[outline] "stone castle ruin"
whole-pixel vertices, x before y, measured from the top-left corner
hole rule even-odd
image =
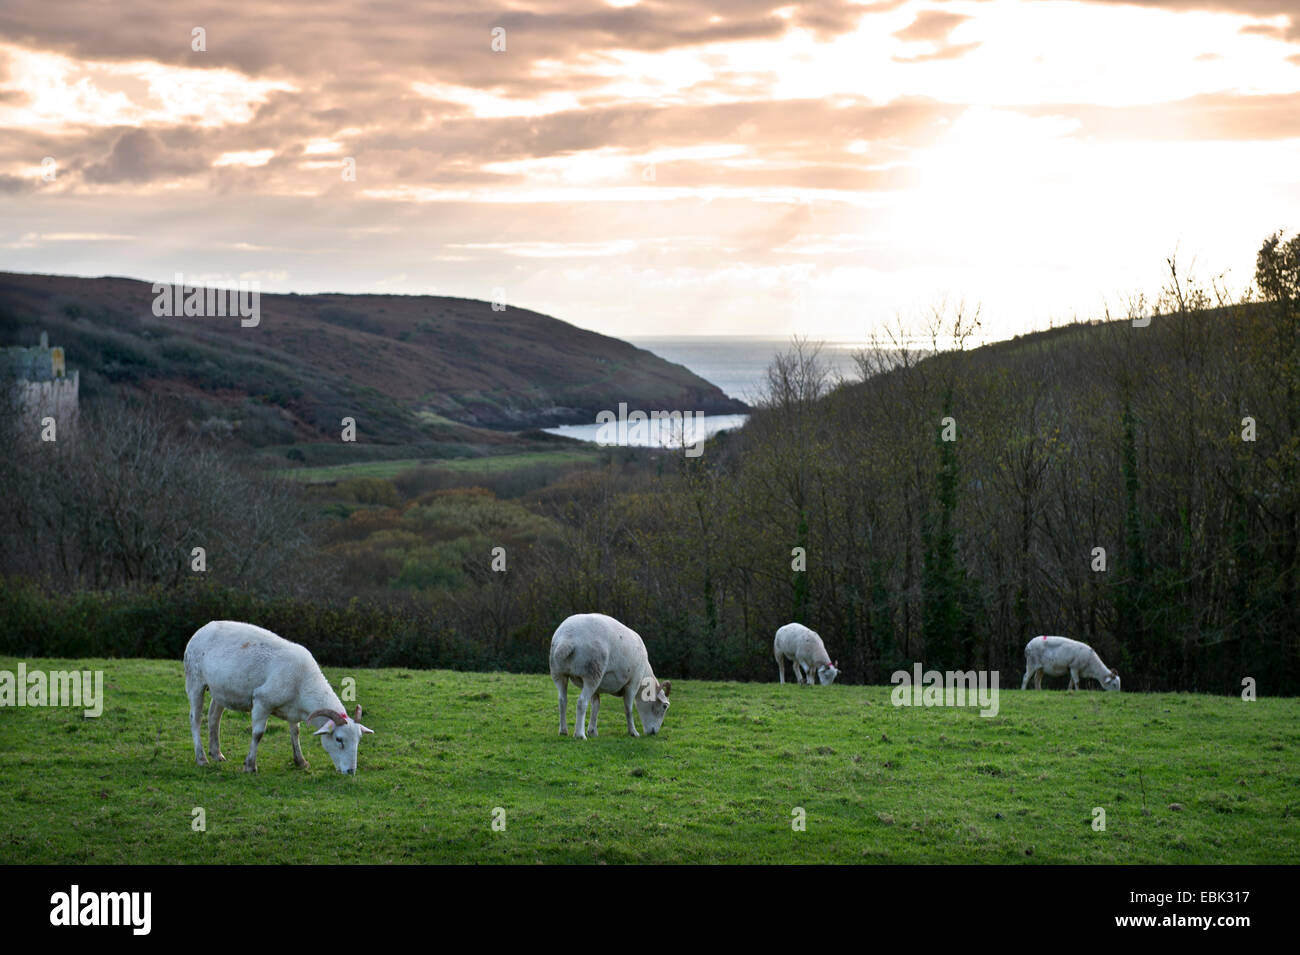
[[[49,346],[47,332],[41,332],[39,346],[29,348],[17,346],[0,348],[0,378],[12,387],[12,403],[23,417],[28,419],[31,434],[39,436],[45,418],[53,418],[59,435],[71,434],[75,430],[79,412],[79,373],[75,371],[68,375],[63,348]]]

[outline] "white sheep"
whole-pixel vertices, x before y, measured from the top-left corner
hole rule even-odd
[[[602,614],[577,614],[565,619],[554,633],[550,648],[550,675],[558,690],[560,735],[567,735],[567,688],[569,679],[582,688],[576,707],[575,740],[598,736],[597,723],[601,691],[623,697],[628,730],[632,737],[638,736],[633,717],[634,704],[639,713],[643,729],[650,736],[659,732],[670,703],[671,681],[658,682],[649,661],[645,645],[639,635],[615,619]],[[591,707],[589,731],[585,726],[589,702]]]
[[[294,760],[299,767],[308,768],[299,743],[299,722],[321,721],[315,732],[338,771],[351,774],[356,772],[358,744],[362,735],[374,732],[360,723],[362,709],[358,705],[351,720],[308,649],[252,624],[230,621],[212,621],[196,631],[184,651],[184,665],[194,747],[198,766],[208,766],[201,740],[201,717],[205,688],[212,694],[208,716],[209,744],[208,754],[213,761],[224,761],[219,744],[220,719],[225,708],[252,713],[252,743],[243,769],[255,773],[257,750],[270,715],[288,720]]]
[[[822,685],[830,685],[839,674],[836,661],[832,662],[819,635],[804,625],[797,623],[791,623],[777,629],[774,641],[774,655],[778,666],[780,682],[784,683],[785,660],[792,660],[794,673],[799,684],[812,685],[812,674],[816,674]]]
[[[1043,673],[1053,676],[1060,676],[1068,672],[1070,677],[1069,688],[1072,692],[1080,683],[1080,676],[1095,678],[1106,691],[1119,691],[1121,687],[1120,677],[1116,670],[1108,668],[1090,646],[1082,642],[1060,636],[1037,636],[1025,646],[1026,670],[1022,683],[1022,690],[1026,688],[1031,675],[1035,678],[1035,689],[1041,689]]]

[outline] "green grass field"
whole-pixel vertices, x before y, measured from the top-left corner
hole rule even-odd
[[[106,705],[99,719],[69,708],[0,708],[0,863],[581,863],[689,862],[1296,863],[1300,853],[1300,700],[1219,698],[1201,695],[1004,690],[996,718],[980,717],[977,709],[893,707],[889,688],[674,681],[673,704],[660,736],[628,738],[619,699],[604,697],[600,737],[584,743],[558,735],[554,688],[547,676],[326,668],[334,688],[351,675],[373,736],[365,737],[355,778],[338,775],[316,741],[303,741],[311,770],[293,768],[286,724],[273,718],[259,753],[259,774],[239,771],[249,743],[249,715],[227,712],[223,724],[224,764],[204,770],[194,764],[180,661],[91,660],[74,665],[104,671]],[[71,661],[27,660],[28,669],[71,670]],[[1093,830],[1094,806],[1105,809],[1106,831]],[[206,832],[193,829],[195,808],[205,811]],[[793,829],[796,807],[806,811],[806,830]],[[497,808],[504,810],[504,831],[491,826]],[[0,657],[0,670],[16,671],[17,660]]]
[[[361,477],[390,479],[404,472],[423,467],[460,473],[497,473],[535,465],[573,465],[588,464],[601,460],[601,453],[595,450],[577,449],[514,453],[450,459],[406,459],[371,461],[325,466],[277,470],[277,475],[308,483],[325,483]]]

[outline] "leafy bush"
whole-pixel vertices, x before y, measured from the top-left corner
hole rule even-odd
[[[47,593],[29,582],[0,577],[0,653],[21,657],[116,658],[142,657],[180,659],[192,634],[213,619],[232,619],[255,623],[308,648],[322,665],[370,667],[383,666],[436,667],[466,669],[500,666],[503,661],[440,621],[431,608],[412,603],[387,605],[357,600],[330,603],[284,599],[263,599],[242,591],[197,584],[170,589],[157,587],[142,591],[85,592],[77,595]]]
[[[342,498],[364,504],[392,507],[399,503],[400,497],[397,490],[391,482],[382,478],[368,477],[360,477],[339,482],[335,492]]]

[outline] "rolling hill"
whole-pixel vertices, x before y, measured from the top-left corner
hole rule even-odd
[[[695,374],[631,344],[513,305],[496,312],[487,301],[431,296],[323,294],[262,294],[257,325],[245,328],[238,317],[155,317],[152,283],[122,278],[85,278],[0,272],[0,339],[5,344],[34,345],[42,329],[66,351],[69,368],[81,371],[83,399],[91,400],[123,385],[173,400],[193,422],[231,431],[246,444],[260,446],[337,438],[340,419],[351,414],[368,442],[392,443],[465,440],[468,428],[482,444],[482,429],[512,430],[593,421],[596,413],[626,400],[631,408],[736,413],[748,408]]]

